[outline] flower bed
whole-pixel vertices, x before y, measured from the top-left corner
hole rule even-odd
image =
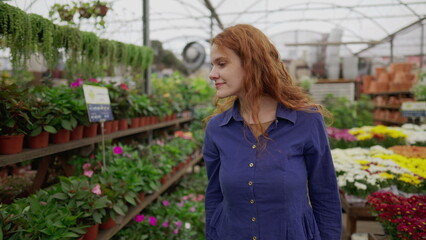
[[[356,148],[344,149],[333,149],[332,154],[338,180],[339,187],[348,194],[363,198],[380,189],[391,187],[395,187],[400,191],[411,193],[417,193],[426,192],[426,185],[424,179],[426,176],[425,159],[415,158],[408,158],[397,154],[380,146],[375,146],[369,149]]]
[[[417,196],[415,195],[408,198],[402,197],[389,192],[377,192],[372,194],[368,198],[368,203],[372,208],[373,214],[377,216],[377,220],[380,222],[388,236],[392,240],[401,239],[399,240],[420,239],[426,239],[426,196],[424,195]]]

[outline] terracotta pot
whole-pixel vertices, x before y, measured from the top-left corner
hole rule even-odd
[[[27,136],[27,139],[28,147],[33,149],[38,148],[43,148],[48,146],[49,142],[49,133],[47,132],[41,132],[39,135],[35,136]]]
[[[7,136],[0,136],[0,154],[13,154],[21,152],[23,150],[23,146],[24,136],[22,133],[21,135]]]
[[[8,168],[6,167],[2,168],[0,168],[0,179],[5,178],[8,176]]]
[[[149,117],[143,116],[145,117],[141,117],[140,120],[140,125],[141,127],[149,124]]]
[[[120,119],[119,121],[118,128],[120,131],[125,130],[129,129],[128,128],[128,120],[126,119]]]
[[[112,121],[106,121],[108,122],[104,122],[104,128],[102,129],[102,124],[97,125],[99,126],[98,129],[99,127],[99,131],[101,134],[103,129],[103,133],[106,134],[108,134],[112,132]]]
[[[53,140],[52,138],[53,143],[58,144],[66,143],[70,141],[70,131],[65,129],[61,129],[55,134],[53,134]]]
[[[84,126],[83,133],[83,137],[86,138],[91,137],[95,137],[97,134],[98,123],[93,123],[88,126]]]
[[[116,225],[116,221],[112,218],[110,217],[107,221],[99,225],[99,228],[103,230],[109,229],[115,226]]]
[[[83,238],[83,240],[95,240],[97,238],[99,230],[99,224],[95,224],[97,225],[94,225],[88,228],[86,233]]]
[[[131,123],[130,127],[133,128],[138,128],[140,125],[140,119],[137,117],[131,119]]]
[[[84,126],[80,125],[81,126],[76,126],[70,133],[70,139],[71,141],[75,140],[79,140],[83,138]]]
[[[142,202],[145,200],[145,193],[144,192],[140,192],[138,195],[139,200]]]
[[[111,122],[111,133],[113,132],[117,132],[119,128],[119,120],[114,120],[112,121]]]
[[[166,175],[162,175],[164,176],[160,179],[160,183],[162,184],[164,184],[169,180],[169,176],[165,174]]]

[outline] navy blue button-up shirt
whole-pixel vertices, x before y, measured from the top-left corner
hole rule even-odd
[[[269,138],[265,148],[259,146],[251,131],[244,123],[236,102],[232,108],[212,118],[207,125],[203,153],[209,180],[205,198],[206,220],[206,240],[302,240],[306,239],[321,240],[341,240],[341,209],[335,173],[323,118],[319,113],[291,110],[281,104],[277,105],[276,119],[266,131]],[[265,141],[261,135],[260,141]]]

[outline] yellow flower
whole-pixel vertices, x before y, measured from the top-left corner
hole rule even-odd
[[[379,175],[382,177],[388,179],[393,179],[396,177],[394,175],[384,172]]]
[[[362,166],[362,170],[366,170],[369,169],[369,166]]]
[[[369,164],[370,162],[371,161],[363,160],[357,160],[358,163],[362,165],[365,164]]]
[[[370,133],[363,133],[355,137],[360,141],[365,140],[367,140],[373,138],[373,135]]]
[[[418,177],[410,175],[405,173],[406,174],[402,174],[398,180],[402,181],[415,185],[420,184],[422,181],[418,179]]]
[[[426,159],[418,158],[411,158],[396,154],[391,154],[393,155],[376,155],[373,157],[378,157],[383,159],[387,159],[391,160],[396,163],[401,167],[409,170],[413,173],[422,177],[422,178],[426,178]]]

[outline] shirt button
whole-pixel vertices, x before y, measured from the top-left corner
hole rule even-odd
[[[253,216],[251,220],[253,221],[251,222],[253,222],[257,221],[256,220],[255,216],[254,218]]]
[[[258,237],[254,236],[253,235],[252,240],[257,240],[257,238]]]
[[[249,201],[251,202],[249,203],[254,204],[255,201],[253,199]]]
[[[249,181],[248,184],[250,186],[254,183],[251,181]]]
[[[255,164],[251,163],[248,165],[252,168],[254,165]]]
[[[252,145],[252,149],[255,149],[256,147],[256,145]]]

